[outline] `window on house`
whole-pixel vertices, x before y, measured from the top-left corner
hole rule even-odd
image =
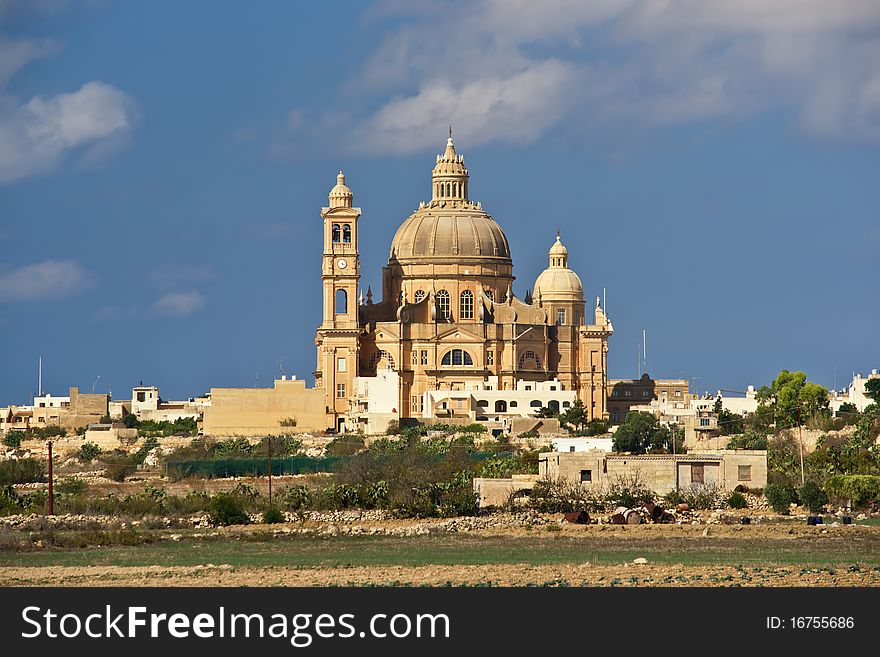
[[[137,401],[140,402],[144,402],[145,400],[145,393],[143,392],[138,392],[137,395]]]
[[[643,397],[650,397],[651,395],[651,393],[649,389],[643,389],[642,394]]]
[[[450,296],[448,291],[444,290],[440,290],[436,295],[438,315],[443,319],[450,319]]]
[[[530,402],[530,407],[535,408],[542,408],[543,406],[542,402],[538,400],[534,400]]]
[[[469,290],[464,290],[460,296],[460,319],[474,319],[474,298],[473,293]]]
[[[344,399],[346,396],[346,385],[343,383],[341,383],[336,385],[336,397],[339,399]]]
[[[704,464],[691,464],[691,483],[696,484],[704,484]]]
[[[681,398],[681,392],[680,390],[676,390],[674,393],[675,398]]]
[[[491,351],[487,351],[486,357],[486,361],[487,365],[494,365],[494,351],[489,350]]]
[[[592,474],[591,470],[580,470],[580,481],[584,483],[592,483]],[[573,447],[572,450],[573,452]]]
[[[452,349],[445,354],[442,359],[441,364],[445,366],[473,366],[473,361],[471,355],[467,352],[461,349]]]
[[[738,465],[738,481],[751,481],[751,465]]]
[[[421,350],[420,354],[421,362],[422,365],[427,365],[428,363],[428,351],[426,350]]]
[[[549,389],[551,390],[549,391],[556,391],[556,389],[557,389],[555,385],[551,385]]]
[[[631,390],[629,389],[625,389],[624,394],[626,397],[630,397],[631,395]]]
[[[346,370],[346,358],[342,357],[341,358],[337,358],[337,371],[341,372],[345,372]]]
[[[563,309],[557,311],[557,319],[556,321],[557,325],[564,325],[566,322],[566,311]]]
[[[46,419],[45,417],[39,417],[37,421],[45,423]]]
[[[573,446],[569,446],[569,452],[575,452],[575,446],[571,445]]]
[[[562,407],[565,408],[569,408],[570,406],[570,402],[568,401],[563,401],[562,403]]]
[[[414,297],[414,302],[417,303],[421,302],[426,296],[426,294],[424,290],[419,289],[415,292]]]
[[[411,398],[411,411],[415,413],[416,412],[418,412],[419,406],[419,396],[414,394]]]
[[[514,401],[512,401],[509,403],[509,407],[514,408],[518,407],[518,402]]]
[[[700,426],[706,427],[710,426],[710,422],[709,418],[700,418]]]

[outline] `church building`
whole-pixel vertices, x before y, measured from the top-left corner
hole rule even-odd
[[[403,221],[393,238],[387,265],[382,270],[381,300],[374,300],[372,289],[361,293],[359,243],[361,209],[353,205],[353,195],[341,171],[329,195],[329,206],[322,209],[324,243],[322,264],[323,318],[316,335],[317,357],[316,388],[323,390],[329,418],[336,430],[353,430],[369,414],[399,420],[441,417],[497,421],[506,416],[527,416],[543,405],[562,410],[580,398],[590,419],[608,418],[606,367],[609,335],[614,331],[598,300],[586,310],[582,279],[569,266],[569,253],[560,236],[549,236],[548,266],[536,279],[532,293],[522,300],[512,294],[513,264],[508,240],[498,222],[469,197],[469,174],[462,155],[456,152],[451,133],[443,154],[437,156],[431,179],[431,198]]]

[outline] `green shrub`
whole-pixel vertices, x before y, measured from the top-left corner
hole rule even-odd
[[[341,435],[329,442],[326,447],[325,452],[326,456],[350,456],[364,449],[365,445],[364,439],[360,436],[346,435]]]
[[[159,446],[158,440],[154,435],[146,438],[142,445],[132,456],[132,460],[135,465],[143,464],[150,451]]]
[[[400,430],[400,425],[398,420],[390,420],[385,432],[386,435],[395,435],[399,434]]]
[[[768,450],[768,443],[767,436],[757,431],[749,430],[744,433],[731,436],[728,441],[727,449]]]
[[[727,504],[729,508],[736,509],[743,509],[748,507],[747,501],[743,494],[737,491],[734,491],[728,496],[727,500]]]
[[[55,490],[62,494],[73,495],[81,495],[87,491],[87,485],[85,481],[77,477],[67,477],[61,481],[55,486]]]
[[[795,491],[792,487],[782,484],[768,483],[764,491],[765,497],[773,510],[782,515],[788,515],[790,511],[789,504],[797,502],[797,496]]]
[[[219,493],[211,499],[210,521],[215,526],[221,525],[225,526],[237,524],[247,524],[249,521],[249,517],[245,510],[244,503],[242,499],[238,496],[230,493]]]
[[[654,492],[645,484],[638,472],[626,476],[618,476],[613,480],[605,497],[607,501],[630,508],[641,505],[654,500]]]
[[[22,509],[23,503],[22,499],[14,490],[11,485],[0,487],[0,514],[4,515],[20,513]]]
[[[25,436],[25,432],[21,430],[8,430],[3,439],[3,444],[8,447],[17,448],[21,447],[21,443]]]
[[[136,465],[129,455],[123,453],[103,454],[102,459],[104,466],[104,476],[114,481],[120,482],[124,481],[126,477],[136,471]]]
[[[857,508],[880,501],[880,476],[870,475],[837,475],[827,479],[825,483],[825,490],[830,497],[840,501],[848,500],[853,508]]]
[[[273,506],[266,509],[263,513],[262,520],[263,524],[276,524],[285,522],[285,516],[283,512],[276,507]]]
[[[280,424],[281,427],[297,427],[297,422],[296,418],[292,417],[281,419]]]
[[[0,486],[38,482],[44,481],[45,475],[45,467],[42,461],[32,458],[25,459],[13,459],[0,461]]]
[[[823,489],[818,484],[813,481],[806,481],[800,489],[799,496],[802,504],[807,507],[810,512],[815,513],[823,512],[825,505],[829,502],[828,497]]]
[[[123,423],[126,428],[137,428],[138,424],[139,424],[137,416],[135,414],[129,413],[123,417]]]
[[[664,496],[664,502],[671,507],[682,503],[686,504],[692,509],[711,509],[715,508],[720,504],[719,495],[720,491],[716,485],[712,484],[691,484],[690,486],[671,491]]]
[[[282,497],[284,505],[292,511],[299,511],[308,508],[312,502],[312,491],[308,486],[302,485],[296,485],[290,487],[283,493]]]
[[[87,442],[82,444],[77,454],[78,460],[84,463],[89,463],[101,454],[102,450],[95,442]]]

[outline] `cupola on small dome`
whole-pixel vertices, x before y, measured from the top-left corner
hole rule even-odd
[[[561,236],[557,234],[556,240],[549,250],[549,266],[538,277],[535,283],[533,295],[535,299],[540,299],[542,303],[550,301],[583,301],[583,285],[577,273],[567,267],[568,251],[561,241]]]

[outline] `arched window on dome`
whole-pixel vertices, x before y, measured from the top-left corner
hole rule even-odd
[[[473,360],[471,356],[468,352],[461,349],[452,349],[442,356],[441,365],[446,366],[473,366]]]
[[[414,294],[414,302],[416,303],[420,303],[426,296],[426,294],[424,290],[418,289]]]
[[[519,362],[519,370],[537,370],[541,369],[540,360],[536,353],[531,350],[527,350],[520,355]]]
[[[437,308],[439,316],[443,319],[450,319],[451,314],[450,311],[450,296],[448,291],[444,290],[440,290],[436,295],[437,303]]]
[[[339,243],[341,240],[341,230],[339,224],[332,224],[332,243]]]
[[[346,224],[342,226],[342,243],[351,243],[351,229],[350,225]]]
[[[473,293],[469,290],[464,290],[460,296],[460,312],[459,319],[474,319],[474,298]]]

